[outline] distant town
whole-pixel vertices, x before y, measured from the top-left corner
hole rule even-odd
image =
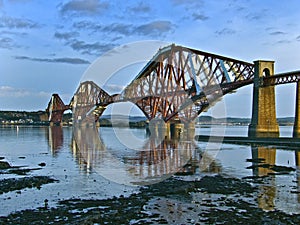
[[[0,125],[38,125],[49,126],[48,115],[45,111],[39,111],[31,111],[33,112],[25,111],[0,111]],[[230,118],[232,117],[224,118],[214,118],[210,116],[200,116],[195,120],[196,124],[203,125],[215,125],[219,124],[234,125],[247,125],[251,122],[249,118]],[[129,121],[129,127],[144,127],[148,122],[146,117],[140,116],[132,116],[128,117],[123,115],[114,115],[114,125],[121,126],[128,126],[128,119]],[[294,117],[286,117],[284,118],[278,118],[278,123],[282,126],[287,125],[285,126],[293,125],[294,121]],[[112,126],[111,121],[111,115],[104,115],[100,117],[100,122],[101,126]],[[72,113],[67,113],[63,115],[63,125],[65,126],[72,125]]]

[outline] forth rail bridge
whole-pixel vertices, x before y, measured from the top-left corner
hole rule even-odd
[[[290,83],[296,83],[296,105],[293,137],[296,141],[300,136],[300,70],[278,74],[274,73],[274,61],[257,60],[252,63],[176,45],[172,44],[159,50],[124,90],[118,94],[110,95],[92,81],[86,81],[81,83],[69,104],[64,104],[58,94],[53,94],[46,110],[51,125],[61,123],[64,111],[71,109],[73,113],[73,124],[97,123],[101,115],[109,104],[121,102],[132,102],[142,111],[149,121],[158,121],[159,126],[163,125],[165,131],[176,136],[178,130],[184,129],[193,133],[194,127],[194,119],[202,112],[206,110],[225,95],[247,85],[253,84],[252,120],[248,130],[248,136],[254,138],[279,138],[279,127],[276,119],[275,86]],[[98,75],[101,76],[101,70]]]

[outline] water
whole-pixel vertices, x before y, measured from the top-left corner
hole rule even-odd
[[[74,131],[72,127],[11,127],[0,127],[0,157],[2,157],[13,166],[21,166],[25,168],[40,168],[29,172],[30,176],[42,175],[51,177],[60,181],[55,183],[43,185],[41,189],[31,188],[24,189],[20,192],[15,191],[6,193],[0,195],[0,215],[7,215],[11,212],[42,207],[45,199],[49,199],[49,206],[54,207],[59,200],[72,198],[91,199],[97,199],[129,194],[139,191],[137,185],[144,185],[159,181],[166,178],[179,170],[183,173],[182,166],[191,158],[200,166],[195,169],[193,175],[187,176],[183,179],[199,179],[205,175],[219,173],[227,176],[241,178],[249,176],[265,176],[272,172],[267,168],[251,168],[255,163],[250,159],[264,158],[266,163],[272,165],[290,167],[296,170],[286,174],[270,176],[268,180],[259,186],[260,194],[255,201],[258,206],[266,210],[278,210],[289,213],[300,213],[300,207],[300,170],[299,166],[300,152],[287,148],[283,149],[271,147],[255,147],[243,145],[223,144],[218,145],[210,143],[181,140],[176,142],[148,139],[145,129],[114,128],[104,127],[99,129],[100,139],[95,135],[95,131],[89,128],[83,129],[74,136]],[[247,127],[239,126],[218,127],[206,126],[196,128],[196,134],[207,135],[224,133],[228,136],[247,136]],[[292,133],[291,127],[281,127],[281,136],[290,137]],[[21,175],[9,174],[0,174],[0,179],[22,177]],[[41,163],[46,163],[45,167],[38,166]]]

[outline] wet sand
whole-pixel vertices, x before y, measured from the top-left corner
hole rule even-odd
[[[140,188],[139,192],[126,197],[122,195],[120,196],[107,199],[94,199],[87,200],[79,199],[70,199],[59,201],[56,207],[49,207],[47,199],[44,200],[43,207],[16,212],[4,217],[0,217],[0,224],[300,224],[300,214],[289,214],[274,209],[266,210],[261,209],[258,202],[259,190],[259,186],[265,179],[269,179],[269,176],[262,177],[245,177],[241,179],[216,174],[205,176],[192,180],[182,176],[174,176],[159,183]],[[26,188],[38,188],[52,182],[60,182],[50,177],[44,176],[30,176],[30,169],[26,168],[22,173],[26,176],[1,180],[0,193],[15,191],[21,192]],[[0,164],[0,173],[4,174],[25,168],[14,168],[8,163],[2,160]],[[273,167],[269,165],[262,165],[275,171],[270,176],[279,176],[283,173],[288,173],[292,170],[287,167]],[[296,191],[289,194],[300,194]],[[31,168],[34,170],[43,168]]]

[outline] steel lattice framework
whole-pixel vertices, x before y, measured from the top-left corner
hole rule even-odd
[[[49,121],[55,123],[60,123],[62,120],[62,118],[64,111],[70,109],[69,105],[65,105],[62,100],[59,96],[58,94],[53,94],[48,104],[46,111],[49,115]]]
[[[98,85],[91,81],[86,81],[81,83],[76,92],[73,98],[72,102],[73,112],[73,116],[74,122],[84,121],[88,123],[98,121],[99,117],[101,116],[107,105],[113,102],[113,98],[102,89]]]
[[[300,82],[300,71],[291,71],[293,72],[282,73],[274,75],[275,76],[263,77],[260,81],[260,85],[263,86],[272,86],[276,85],[283,84],[291,83]]]
[[[238,88],[253,82],[254,74],[254,64],[241,61],[217,55],[175,45],[171,45],[160,50],[118,97],[117,101],[130,101],[136,104],[144,113],[149,120],[156,118],[160,118],[166,121],[177,118],[183,121],[189,121],[195,118],[212,103],[219,99],[222,95],[230,92]]]
[[[101,116],[107,105],[116,102],[124,102],[128,101],[137,105],[149,120],[156,118],[163,119],[165,122],[178,119],[184,122],[188,122],[194,119],[202,112],[206,110],[226,94],[246,85],[252,84],[254,80],[254,64],[218,55],[176,45],[172,44],[159,50],[155,56],[150,60],[130,84],[119,94],[111,96],[93,82],[87,81],[81,83],[70,103],[67,107],[58,96],[54,95],[48,105],[47,112],[51,112],[49,120],[59,122],[59,113],[69,108],[73,108],[73,118],[75,122],[84,121],[95,122]],[[295,82],[299,82],[300,76],[300,71],[294,71],[261,78],[259,82],[261,87]]]

